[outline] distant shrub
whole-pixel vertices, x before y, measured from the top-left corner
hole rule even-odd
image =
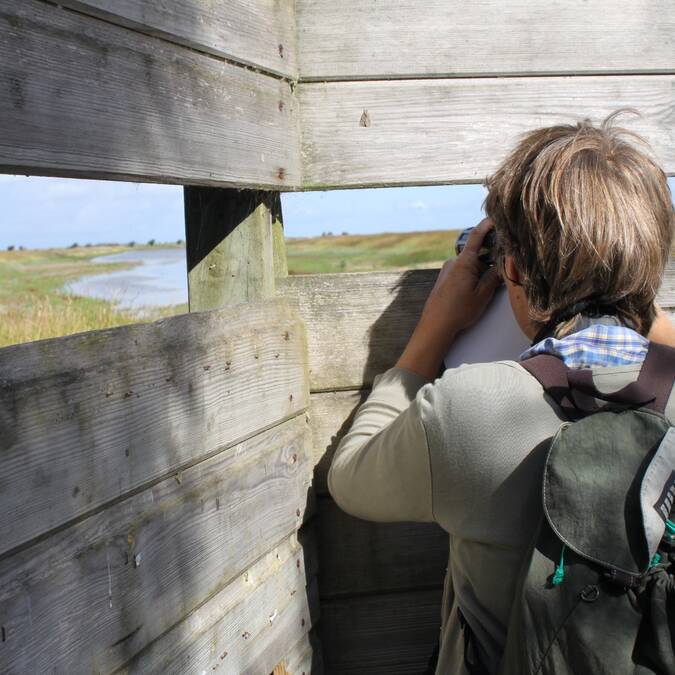
[[[71,244],[69,248],[74,249],[79,247],[79,244],[76,242],[75,242]]]
[[[91,248],[92,246],[92,244],[90,243],[88,243],[86,244],[85,245],[86,248]]]
[[[16,248],[15,247],[14,245],[10,245],[8,246],[7,247],[7,251],[12,251]]]
[[[348,232],[344,231],[341,234],[341,236],[348,236],[349,234]]]
[[[21,244],[18,248],[19,251],[24,251],[25,249],[26,248],[22,245]]]
[[[150,246],[154,246],[155,244],[155,239],[151,239],[148,241],[148,245]]]
[[[130,241],[128,244],[129,247],[134,247],[136,244],[136,242],[134,241]]]
[[[182,245],[184,244],[184,240],[180,239],[179,239],[177,240],[176,241],[176,245]]]

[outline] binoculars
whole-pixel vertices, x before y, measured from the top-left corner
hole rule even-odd
[[[495,261],[494,257],[496,248],[496,231],[493,229],[486,234],[479,252],[479,259],[487,265],[493,265]],[[464,248],[468,240],[470,234],[474,227],[470,227],[463,230],[458,237],[455,244],[455,251],[458,256]]]

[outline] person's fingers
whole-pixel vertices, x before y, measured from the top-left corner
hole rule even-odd
[[[477,290],[481,296],[491,297],[502,282],[501,278],[497,269],[494,266],[487,269],[487,270],[482,276],[479,282]]]
[[[470,233],[463,251],[468,251],[469,253],[477,255],[481,248],[485,237],[490,230],[493,229],[494,225],[493,221],[489,218],[484,218]]]

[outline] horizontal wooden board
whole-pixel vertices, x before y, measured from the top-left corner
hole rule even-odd
[[[308,631],[319,615],[319,602],[315,577],[307,580],[304,557],[309,552],[303,549],[294,534],[290,539],[267,553],[250,568],[144,650],[121,670],[120,674],[194,675],[217,671],[233,673],[271,673],[276,664],[288,656],[304,658],[308,649],[311,657]],[[299,654],[289,652],[289,645],[295,645]]]
[[[309,418],[312,437],[313,459],[315,465],[313,486],[317,494],[322,495],[327,494],[327,474],[337,446],[342,437],[350,428],[356,409],[367,397],[369,390],[353,391],[329,392],[315,393],[310,396]]]
[[[288,83],[159,39],[35,0],[6,0],[0,9],[0,171],[7,172],[191,184],[249,186],[277,189],[300,184],[297,105]]]
[[[291,276],[280,282],[281,292],[296,303],[307,327],[308,337],[310,388],[315,391],[342,389],[359,389],[372,383],[373,377],[394,364],[411,334],[423,305],[437,275],[437,270],[411,270],[403,272],[389,272]]]
[[[675,75],[642,76],[533,77],[306,83],[299,89],[302,134],[303,184],[306,189],[481,182],[494,170],[521,134],[534,128],[560,123],[573,123],[586,117],[598,122],[614,110],[629,105],[643,112],[644,119],[636,121],[628,114],[624,119],[625,126],[644,134],[656,149],[667,172],[675,174],[675,128],[671,115]]]
[[[449,535],[434,523],[376,523],[358,519],[344,513],[331,498],[320,498],[317,502],[319,525],[317,529],[319,541],[319,582],[322,601],[340,596],[438,588],[442,587],[448,563],[449,547]]]
[[[281,300],[179,316],[152,323],[87,333],[0,349],[0,507],[13,517],[0,519],[0,552],[6,551],[148,483],[163,477],[304,410],[308,404],[305,364],[306,338],[297,313]]]
[[[311,464],[308,451],[309,433],[304,415],[300,415],[159,483],[0,561],[0,625],[4,636],[0,646],[0,672],[9,674],[111,672],[124,664],[253,565],[256,560],[299,528],[311,508]],[[241,625],[241,631],[254,635],[254,628]]]
[[[441,590],[435,590],[371,596],[364,596],[322,602],[319,630],[327,675],[384,675],[408,673],[418,675],[425,672],[440,637]]]
[[[339,389],[359,389],[371,386],[374,376],[395,364],[412,332],[439,271],[429,269],[398,272],[386,272],[291,276],[281,282],[281,292],[297,305],[308,329],[310,387],[314,391],[326,391]],[[675,308],[675,265],[671,259],[658,300],[664,307]],[[321,421],[321,439],[329,439],[345,422],[351,404],[345,398],[344,407],[336,408],[335,422]],[[319,418],[330,413],[330,409],[318,411]]]
[[[637,3],[630,0],[570,0],[566,2],[538,3],[527,0],[462,2],[401,0],[395,3],[365,3],[358,0],[298,0],[296,4],[301,75],[303,79],[349,79],[395,77],[535,74],[630,73],[674,72],[675,66],[675,8],[670,0],[649,0]]]
[[[324,671],[323,667],[322,652],[318,638],[313,631],[302,637],[300,641],[294,646],[284,658],[280,665],[279,671],[280,675],[321,675]],[[272,675],[276,675],[275,671]]]
[[[198,0],[183,0],[178,3],[168,3],[158,0],[59,0],[59,4],[127,27],[199,50],[286,77],[297,79],[295,36],[295,18],[292,0],[220,0],[216,2],[205,2]]]

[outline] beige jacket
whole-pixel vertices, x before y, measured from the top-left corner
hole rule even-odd
[[[433,384],[411,371],[394,367],[376,378],[371,394],[358,411],[351,428],[338,447],[328,477],[329,489],[336,502],[347,512],[361,518],[378,521],[435,521],[449,533],[450,550],[441,617],[441,645],[437,674],[463,674],[463,640],[456,613],[459,605],[482,648],[484,661],[494,673],[503,648],[516,577],[540,511],[542,470],[548,439],[557,431],[562,419],[555,404],[545,397],[540,383],[514,361],[468,365],[447,371]],[[594,370],[595,385],[602,391],[616,391],[638,376],[639,365]],[[675,405],[672,394],[666,412],[673,420]]]

